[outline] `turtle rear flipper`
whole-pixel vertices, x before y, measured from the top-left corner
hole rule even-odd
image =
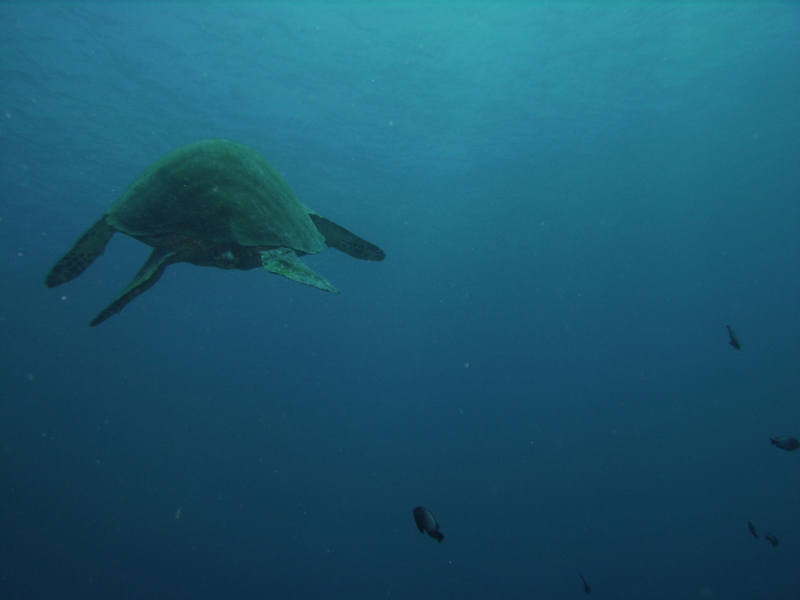
[[[341,293],[329,282],[317,274],[302,262],[292,248],[280,247],[261,251],[262,262],[263,268],[269,272],[280,275],[297,282],[326,291],[334,293]]]
[[[159,280],[168,265],[173,263],[177,253],[173,251],[155,249],[149,258],[125,290],[105,309],[91,321],[90,326],[96,326],[120,311],[135,298],[149,289]]]
[[[310,217],[315,226],[324,237],[327,245],[343,252],[357,259],[373,261],[382,261],[385,257],[385,252],[377,246],[361,238],[343,227],[316,213],[307,208]]]
[[[108,243],[116,231],[107,221],[107,216],[103,215],[75,244],[71,250],[52,268],[46,278],[46,286],[52,288],[63,284],[81,275],[93,262],[99,256],[103,253]]]

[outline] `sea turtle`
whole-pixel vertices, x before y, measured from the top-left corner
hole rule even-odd
[[[152,254],[125,290],[89,324],[96,327],[157,282],[168,265],[179,262],[230,269],[250,269],[261,266],[268,271],[326,291],[338,293],[335,287],[303,264],[297,257],[320,252],[326,244],[356,258],[375,261],[384,260],[385,254],[381,249],[302,205],[284,178],[266,159],[249,147],[224,139],[210,139],[192,143],[174,150],[149,167],[100,219],[76,242],[74,246],[52,269],[46,279],[47,287],[56,287],[81,275],[103,251],[114,233],[119,231],[153,247]]]

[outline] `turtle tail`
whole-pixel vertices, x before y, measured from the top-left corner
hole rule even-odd
[[[99,256],[104,252],[106,246],[116,231],[107,221],[107,216],[103,215],[75,244],[71,250],[53,267],[47,276],[45,282],[47,287],[51,288],[59,286],[81,275],[93,262]]]

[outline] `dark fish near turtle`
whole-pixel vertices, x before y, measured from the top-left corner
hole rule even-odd
[[[413,514],[415,522],[420,532],[425,532],[440,543],[444,540],[444,535],[440,532],[438,523],[430,510],[421,506],[413,508]]]
[[[735,333],[732,328],[728,325],[726,325],[729,335],[729,344],[736,349],[739,350],[741,349],[741,345]]]
[[[747,524],[747,528],[750,533],[756,538],[760,537],[759,536],[755,528],[752,523],[748,522]]]
[[[771,443],[775,446],[783,450],[788,451],[793,451],[800,447],[800,442],[795,438],[791,436],[782,436],[775,438],[769,438]]]

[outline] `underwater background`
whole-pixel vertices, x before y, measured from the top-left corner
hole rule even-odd
[[[779,450],[767,438],[800,434],[800,7],[796,2],[163,2],[3,3],[0,7],[0,246],[1,250],[0,595],[3,599],[359,598],[583,598],[582,574],[597,599],[800,599],[800,453]],[[43,285],[48,270],[152,162],[183,144],[213,136],[249,144],[280,169],[303,203],[385,249],[385,262],[358,262],[333,249],[302,259],[343,292],[333,296],[266,273],[173,265],[155,287],[96,329],[87,323],[125,287],[151,249],[121,233],[82,277],[54,290]],[[411,512],[417,504],[432,510],[446,539],[440,544],[417,530]],[[742,350],[729,346],[726,324],[737,332]],[[781,540],[775,549],[762,536],[770,530]]]

